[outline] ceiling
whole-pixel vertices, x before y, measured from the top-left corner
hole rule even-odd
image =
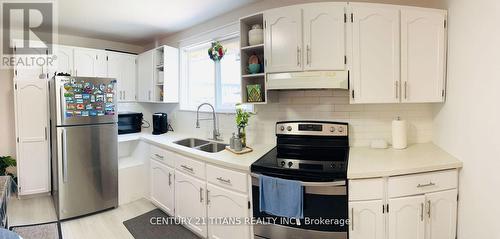
[[[260,0],[63,0],[57,1],[59,33],[64,34],[75,35],[140,45],[146,44],[152,42],[156,37],[169,35],[178,32],[235,9],[247,4],[259,1]]]

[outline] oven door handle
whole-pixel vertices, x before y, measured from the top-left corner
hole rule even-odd
[[[342,186],[346,186],[346,180],[338,180],[340,181],[326,182],[306,182],[302,181],[302,186],[307,187],[325,187]],[[258,178],[262,175],[259,174],[251,173],[251,176],[257,178]]]

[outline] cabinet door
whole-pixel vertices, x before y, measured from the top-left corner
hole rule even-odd
[[[270,10],[264,13],[265,23],[265,43],[266,71],[267,73],[279,72],[302,71],[303,67],[302,56],[303,52],[302,45],[302,23],[301,8],[293,6]]]
[[[249,213],[248,202],[248,196],[243,194],[237,193],[208,183],[207,190],[208,218],[216,218],[239,219],[247,218]],[[209,224],[209,234],[208,238],[215,239],[234,239],[232,238],[246,239],[250,239],[250,230],[249,225],[245,224],[238,225],[224,224],[216,223],[218,224]]]
[[[117,79],[117,92],[118,100],[122,102],[127,101],[135,101],[136,72],[135,56],[126,54],[118,53],[108,53],[107,58],[108,56],[108,77],[115,78]]]
[[[431,102],[442,102],[444,98],[445,60],[446,43],[445,38],[445,23],[446,15],[443,11],[437,10],[425,10],[409,8],[404,8],[401,12],[401,55],[402,98],[402,102],[414,103]]]
[[[426,207],[427,211],[426,214],[428,218],[428,222],[426,226],[426,239],[451,239],[455,238],[456,234],[457,212],[457,189],[452,190],[444,191],[434,193],[430,193],[426,195],[427,203]]]
[[[96,58],[97,56],[94,50],[76,48],[74,51],[74,58],[75,76],[94,77],[96,76],[94,71],[96,62]]]
[[[345,70],[345,27],[344,16],[346,3],[316,3],[311,5],[307,5],[303,8],[304,38],[304,42],[305,52],[303,62],[305,61],[304,70]]]
[[[352,39],[353,49],[353,69],[352,73],[353,81],[353,89],[351,93],[352,103],[390,103],[399,102],[400,97],[399,94],[400,90],[399,86],[400,78],[400,45],[399,16],[399,8],[388,6],[381,6],[374,4],[352,3],[353,21],[353,35]]]
[[[107,66],[107,55],[105,51],[101,50],[96,50],[95,54],[96,54],[94,69],[95,77],[108,77]]]
[[[163,79],[164,85],[164,102],[171,103],[179,103],[179,49],[167,46],[164,46],[164,81]]]
[[[24,64],[16,64],[14,71],[14,76],[17,81],[25,81],[25,80],[30,82],[34,80],[45,79],[47,78],[47,65],[37,65],[36,60],[41,57],[47,58],[46,51],[42,50],[34,50],[37,52],[35,55],[31,54],[21,54],[18,49],[18,52],[15,51],[14,53],[18,58],[23,60]],[[35,59],[33,62],[29,59]]]
[[[15,94],[15,106],[16,120],[17,136],[19,140],[17,144],[17,162],[19,194],[24,195],[34,194],[50,192],[49,166],[48,121],[48,103],[47,90],[48,86],[46,80],[36,80],[28,81],[26,80],[16,81],[17,87]]]
[[[150,160],[150,180],[151,200],[168,214],[174,216],[174,169],[160,163],[154,160]]]
[[[374,200],[370,201],[349,202],[350,214],[350,228],[349,239],[365,239],[369,238],[374,239],[381,239],[385,238],[384,233],[385,225],[384,221],[383,206],[383,200]]]
[[[54,46],[54,48],[56,59],[56,71],[53,73],[66,73],[72,75],[74,72],[74,67],[73,56],[74,56],[72,47],[60,46]]]
[[[207,238],[207,225],[202,220],[206,219],[207,214],[206,205],[206,185],[204,181],[202,181],[178,171],[176,171],[175,178],[175,186],[176,190],[175,197],[175,213],[176,217],[183,218],[192,219],[191,223],[186,224],[187,227],[204,238]]]
[[[149,102],[147,101],[152,101],[152,95],[154,76],[153,78],[154,50],[151,50],[138,55],[137,61],[138,59],[138,72],[137,93],[137,97],[138,101]]]
[[[425,196],[421,195],[422,196],[402,197],[404,198],[389,199],[389,239],[424,239],[425,223]]]

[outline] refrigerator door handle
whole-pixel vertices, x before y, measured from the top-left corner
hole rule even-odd
[[[67,183],[67,145],[66,130],[64,129],[62,129],[62,171],[63,183]]]

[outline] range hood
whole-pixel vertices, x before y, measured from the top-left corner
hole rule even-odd
[[[348,89],[348,71],[313,71],[309,72],[298,72],[276,73],[271,73],[267,75],[267,79],[266,88],[269,90],[281,90],[304,89]]]

